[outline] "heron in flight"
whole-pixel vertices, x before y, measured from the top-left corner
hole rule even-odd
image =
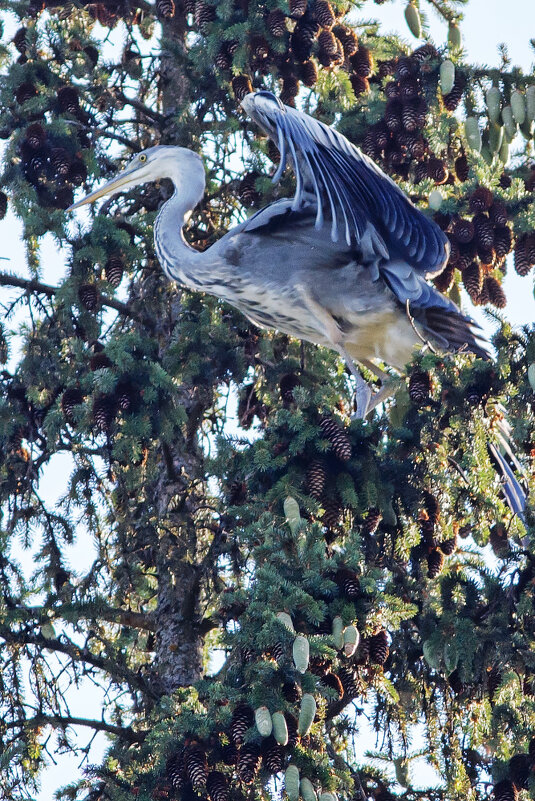
[[[154,225],[155,250],[165,274],[188,288],[213,294],[240,309],[252,322],[335,350],[342,356],[356,380],[357,416],[364,418],[370,407],[371,392],[354,362],[358,362],[384,378],[376,363],[377,359],[402,372],[416,345],[426,339],[448,351],[466,350],[488,359],[485,343],[478,337],[476,324],[427,281],[444,270],[448,257],[448,239],[438,226],[416,208],[394,182],[340,133],[298,110],[284,105],[270,92],[260,91],[247,95],[240,105],[276,144],[282,157],[273,181],[278,181],[290,160],[296,177],[296,195],[275,201],[235,227],[204,252],[198,252],[187,243],[181,230],[205,192],[204,166],[198,154],[181,147],[156,146],[139,153],[119,175],[69,208],[74,208],[146,182],[170,177],[176,191],[162,207]]]
[[[289,162],[293,168],[297,184],[294,197],[278,199],[232,229],[205,252],[198,252],[184,239],[183,228],[205,192],[205,173],[201,157],[186,148],[171,146],[155,146],[137,154],[117,177],[71,206],[69,210],[147,182],[169,177],[174,185],[174,195],[161,207],[153,228],[156,253],[166,276],[189,288],[217,296],[238,308],[255,324],[334,349],[342,356],[356,381],[357,416],[362,418],[382,397],[383,388],[370,403],[371,391],[354,363],[360,363],[382,378],[386,375],[375,362],[380,361],[402,372],[417,345],[426,340],[447,351],[469,351],[485,359],[490,355],[474,321],[428,282],[445,268],[449,252],[448,239],[439,227],[413,205],[397,185],[371,160],[341,134],[299,110],[283,105],[270,91],[256,91],[242,99],[242,108],[277,145],[281,161],[272,181],[278,182]]]

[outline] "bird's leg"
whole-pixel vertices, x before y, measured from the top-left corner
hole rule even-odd
[[[330,341],[331,345],[343,358],[356,382],[356,396],[357,404],[356,417],[363,420],[366,415],[371,396],[371,389],[361,375],[343,343],[343,333],[337,323],[325,308],[312,297],[309,289],[301,284],[296,285],[308,310],[322,326],[326,338]]]
[[[354,377],[356,382],[356,396],[357,406],[355,418],[364,420],[367,414],[370,410],[370,402],[372,398],[372,391],[368,384],[361,375],[351,357],[343,345],[337,343],[335,347],[345,361],[347,366]]]
[[[367,409],[368,414],[387,398],[393,396],[400,383],[400,378],[393,376],[380,368],[371,361],[367,359],[362,359],[361,363],[379,378],[382,384],[380,389],[372,396]]]

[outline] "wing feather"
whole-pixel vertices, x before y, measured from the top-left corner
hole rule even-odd
[[[278,182],[286,166],[288,155],[291,155],[297,183],[293,209],[300,209],[307,184],[314,190],[317,202],[317,224],[322,224],[325,217],[324,202],[329,204],[331,215],[331,236],[334,242],[338,239],[339,222],[344,221],[346,239],[350,236],[358,245],[370,223],[376,228],[384,240],[391,255],[408,259],[414,271],[428,278],[438,275],[445,266],[448,256],[448,240],[440,228],[417,209],[393,181],[370,159],[340,133],[298,110],[284,105],[268,92],[261,91],[248,95],[242,103],[246,111],[277,143],[282,158],[273,179]]]

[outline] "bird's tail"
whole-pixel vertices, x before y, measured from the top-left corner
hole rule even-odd
[[[447,350],[455,352],[469,352],[488,361],[491,355],[488,345],[478,324],[471,318],[460,311],[452,302],[450,307],[434,306],[425,309],[423,314],[419,315],[417,319],[421,326],[439,346]]]
[[[488,443],[488,450],[491,459],[502,480],[502,490],[506,501],[512,512],[517,515],[524,523],[527,494],[527,488],[522,478],[522,468],[512,448],[511,429],[505,417],[500,416],[497,425],[498,443]],[[501,414],[504,410],[498,406],[497,411]],[[516,476],[521,476],[520,480]]]

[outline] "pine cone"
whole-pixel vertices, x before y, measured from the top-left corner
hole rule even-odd
[[[489,276],[484,279],[484,286],[488,295],[491,304],[500,309],[505,308],[507,301],[505,293],[501,285],[497,279],[491,276]]]
[[[524,276],[531,270],[533,263],[530,252],[531,248],[528,248],[528,239],[525,235],[517,240],[514,250],[514,266],[515,270],[519,275]]]
[[[208,775],[208,768],[205,750],[199,745],[192,745],[187,748],[185,755],[185,766],[186,774],[194,790],[199,791],[204,790]]]
[[[238,190],[238,194],[243,205],[248,206],[252,206],[259,202],[260,196],[255,186],[255,183],[260,174],[256,171],[251,171],[253,172],[246,173],[240,182]]]
[[[323,417],[320,421],[320,427],[323,435],[331,443],[333,452],[340,461],[348,461],[351,457],[351,444],[349,439],[343,428],[331,417]]]
[[[174,17],[175,13],[175,5],[174,0],[156,0],[156,13],[161,17],[165,19],[170,19]]]
[[[221,749],[221,757],[222,761],[225,765],[232,766],[236,765],[238,759],[239,751],[234,743],[228,743],[230,744],[223,745]]]
[[[51,152],[50,162],[55,174],[58,176],[66,176],[69,172],[71,161],[69,153],[63,148],[53,148]]]
[[[94,283],[85,283],[80,286],[78,290],[78,295],[80,302],[84,307],[86,309],[91,312],[96,312],[99,307],[100,297],[98,289]]]
[[[438,185],[444,184],[447,181],[449,174],[445,164],[441,159],[432,158],[428,160],[427,168],[428,176]]]
[[[427,574],[429,578],[433,579],[441,572],[444,565],[444,555],[438,548],[434,548],[427,556],[428,572]]]
[[[314,499],[319,500],[322,496],[325,486],[327,475],[326,466],[324,460],[320,459],[314,459],[309,465],[306,476],[306,483],[307,493]]]
[[[427,104],[423,98],[418,97],[412,100],[406,101],[403,104],[401,115],[402,124],[406,131],[413,132],[424,127],[426,122],[427,108]]]
[[[455,111],[459,104],[462,98],[465,86],[465,80],[457,75],[455,79],[455,82],[451,92],[443,97],[444,107],[449,111]]]
[[[318,42],[320,57],[322,53],[328,56],[335,56],[337,52],[337,47],[336,38],[330,30],[322,30],[318,37]]]
[[[301,386],[301,380],[294,374],[290,373],[290,374],[285,375],[280,379],[279,386],[281,397],[285,403],[291,403],[295,402],[293,391],[296,387]]]
[[[315,0],[312,12],[315,19],[322,28],[329,29],[334,26],[336,19],[331,4],[326,0]]]
[[[509,775],[514,784],[517,789],[528,789],[529,785],[529,780],[531,775],[532,763],[531,757],[525,753],[520,753],[513,756],[509,761]]]
[[[311,88],[315,85],[318,79],[318,71],[315,62],[311,60],[307,60],[301,65],[300,74],[301,79],[304,85]]]
[[[307,9],[307,0],[289,0],[289,7],[290,13],[293,18],[298,18],[302,17],[305,13]]]
[[[118,384],[115,393],[115,398],[118,409],[123,412],[129,411],[134,404],[136,396],[136,391],[133,385],[127,381],[123,381]]]
[[[411,56],[412,61],[417,63],[420,67],[427,62],[433,59],[438,58],[438,52],[434,46],[431,43],[427,43],[414,50]]]
[[[295,75],[287,75],[283,80],[282,88],[280,94],[280,100],[285,104],[291,106],[295,106],[295,98],[299,91],[299,81]]]
[[[239,753],[236,769],[237,774],[240,781],[247,785],[251,784],[254,780],[256,774],[260,766],[261,754],[259,746],[254,743],[248,743],[242,747]]]
[[[462,155],[455,160],[455,172],[459,181],[464,182],[468,179],[469,171],[469,166],[468,161],[465,155]]]
[[[369,638],[370,648],[370,661],[375,664],[384,665],[388,658],[389,654],[388,636],[386,631],[383,630]]]
[[[18,104],[22,105],[28,100],[36,96],[37,92],[37,89],[34,84],[28,82],[24,82],[18,86],[15,92],[15,99]]]
[[[358,49],[358,37],[354,30],[342,25],[337,25],[333,30],[333,32],[340,42],[341,42],[345,58],[348,59],[356,53]]]
[[[483,186],[478,186],[470,197],[469,202],[470,210],[475,213],[479,212],[483,212],[489,209],[493,202],[493,194],[491,190]]]
[[[503,226],[499,225],[494,230],[494,250],[498,259],[503,259],[511,251],[512,247],[513,237],[511,229],[507,226]]]
[[[290,38],[292,52],[298,61],[306,61],[310,57],[313,43],[319,31],[319,27],[317,23],[309,18],[298,22]]]
[[[365,78],[357,74],[352,74],[350,77],[351,86],[356,97],[362,94],[366,94],[370,88],[369,81]]]
[[[448,682],[454,693],[457,695],[461,694],[464,691],[465,687],[459,675],[458,670],[454,670],[448,677]]]
[[[457,547],[457,537],[455,536],[451,538],[440,543],[439,546],[442,552],[447,556],[452,555],[455,551]]]
[[[420,92],[420,86],[416,77],[409,77],[399,82],[399,95],[402,101],[408,101],[417,98]]]
[[[208,775],[206,782],[206,790],[210,801],[229,801],[229,792],[228,781],[224,773],[220,771],[211,771]]]
[[[451,228],[452,235],[458,243],[466,244],[472,241],[475,231],[474,225],[471,220],[470,220],[459,217],[453,221]]]
[[[384,119],[386,126],[390,132],[395,132],[401,130],[402,126],[402,119],[403,107],[401,103],[398,99],[389,99],[387,102],[384,115]]]
[[[471,299],[475,301],[479,296],[483,287],[483,275],[481,266],[478,262],[474,261],[462,272],[462,278],[463,284]]]
[[[108,431],[110,428],[115,416],[116,409],[114,396],[110,395],[101,395],[94,399],[92,414],[96,427],[102,431]]]
[[[77,388],[69,388],[62,394],[61,405],[63,413],[68,422],[72,424],[73,420],[73,413],[76,406],[82,404],[84,399],[84,396],[81,390]]]
[[[12,41],[15,46],[17,50],[21,55],[25,55],[28,48],[27,31],[26,27],[21,27],[23,28],[18,29],[13,38]]]
[[[435,546],[435,539],[434,535],[435,529],[435,524],[432,519],[427,518],[429,517],[422,516],[419,521],[419,525],[420,529],[421,537],[425,544],[429,546]]]
[[[302,693],[301,687],[295,682],[285,682],[282,687],[282,693],[286,700],[290,703],[297,703],[301,699]]]
[[[68,177],[69,182],[77,186],[81,185],[85,181],[87,177],[87,168],[82,160],[77,158],[72,163],[69,168]]]
[[[352,699],[360,695],[358,684],[358,676],[354,669],[348,666],[341,666],[338,670],[338,677],[342,686],[344,698]]]
[[[515,785],[508,779],[505,779],[493,786],[493,792],[495,801],[518,801],[518,791]]]
[[[120,284],[123,276],[124,262],[122,255],[118,253],[111,255],[108,259],[104,268],[106,280],[116,289]]]
[[[59,108],[61,112],[75,113],[79,108],[79,99],[78,90],[72,86],[62,86],[57,93],[57,100]]]
[[[429,490],[425,490],[423,494],[423,499],[424,507],[429,519],[435,526],[440,518],[440,507],[438,499]]]
[[[475,238],[478,245],[484,248],[489,249],[493,248],[494,242],[494,229],[492,223],[486,214],[480,212],[474,216],[473,221]]]
[[[368,510],[367,516],[362,526],[362,530],[364,534],[370,535],[374,534],[377,530],[380,523],[382,519],[382,515],[380,511],[377,507],[373,507]]]
[[[266,24],[268,29],[272,36],[277,37],[282,37],[286,31],[286,17],[281,9],[276,8],[269,12],[267,17]]]
[[[280,744],[276,742],[275,738],[271,736],[265,739],[262,743],[262,761],[267,772],[273,775],[281,772],[284,768],[285,749]]]
[[[410,78],[415,74],[420,65],[409,56],[404,56],[397,59],[395,75],[399,82],[400,81]]]
[[[235,99],[239,103],[243,100],[246,95],[254,91],[249,77],[245,75],[239,75],[232,78],[232,87]]]
[[[182,790],[186,782],[185,763],[185,748],[182,747],[179,751],[174,754],[167,760],[165,772],[165,778],[175,790]]]
[[[201,34],[205,35],[208,31],[210,23],[215,19],[215,7],[204,2],[204,0],[197,0],[195,7],[195,22]]]
[[[339,698],[343,697],[345,691],[342,683],[338,675],[331,672],[327,672],[321,677],[320,682],[322,685],[331,689],[336,692]]]
[[[344,567],[342,567],[337,570],[332,579],[339,589],[341,595],[349,599],[356,599],[360,597],[360,583],[357,574],[353,571]]]
[[[254,719],[254,714],[252,709],[248,706],[244,704],[241,704],[235,708],[232,717],[229,731],[232,742],[237,746],[243,745],[245,732],[253,725]]]
[[[369,49],[360,43],[358,49],[354,55],[350,58],[350,62],[353,69],[358,75],[364,78],[369,78],[373,70],[373,61],[371,53]]]
[[[321,523],[328,529],[334,529],[338,524],[342,515],[342,508],[337,497],[324,497],[321,502],[324,509]]]
[[[447,292],[452,286],[454,281],[455,271],[455,265],[449,262],[444,269],[433,281],[436,288],[441,292]]]
[[[511,176],[504,172],[500,177],[499,182],[499,186],[504,189],[506,189],[510,187],[512,183],[512,179]]]
[[[40,123],[33,123],[25,130],[25,140],[31,148],[36,150],[42,147],[46,140],[47,135],[45,130]]]
[[[94,371],[105,368],[111,367],[112,363],[111,359],[102,351],[98,351],[92,355],[89,361],[90,369]]]
[[[409,396],[414,403],[418,405],[422,405],[429,401],[431,389],[431,379],[428,372],[415,369],[410,375],[408,388]]]

